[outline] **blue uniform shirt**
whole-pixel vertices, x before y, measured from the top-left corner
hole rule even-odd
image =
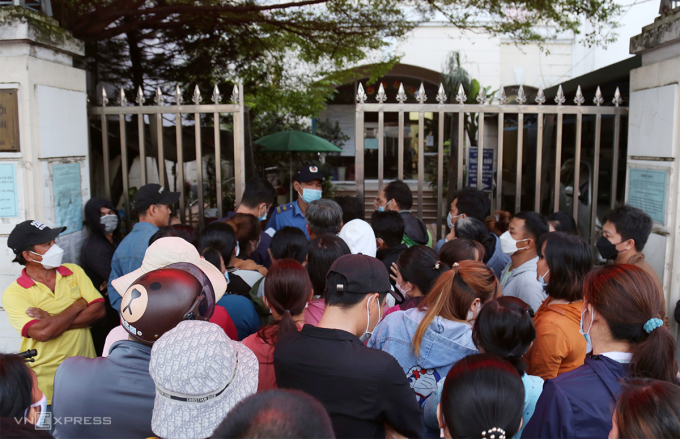
[[[309,240],[309,235],[307,230],[305,217],[299,206],[299,199],[298,201],[277,207],[274,213],[269,221],[267,230],[265,232],[272,237],[280,229],[287,226],[296,227],[303,231]]]

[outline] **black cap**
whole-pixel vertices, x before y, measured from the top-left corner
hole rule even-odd
[[[148,184],[141,187],[136,193],[134,197],[134,207],[137,212],[144,212],[152,205],[160,204],[161,205],[171,205],[175,203],[179,200],[180,194],[179,192],[167,192],[163,187],[158,184]]]
[[[38,221],[32,220],[27,220],[15,226],[10,234],[7,241],[8,247],[17,255],[31,246],[50,242],[53,240],[67,228],[61,227],[53,229]]]
[[[361,254],[352,254],[342,256],[336,260],[331,266],[326,278],[326,290],[355,294],[391,293],[396,299],[400,299],[400,295],[396,294],[392,289],[388,272],[384,264],[376,258]]]
[[[297,173],[296,177],[294,181],[301,183],[305,183],[309,182],[313,180],[319,180],[323,181],[324,178],[320,168],[316,166],[312,165],[306,165],[301,168]]]

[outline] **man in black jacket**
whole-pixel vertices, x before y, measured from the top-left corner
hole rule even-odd
[[[325,310],[317,327],[306,325],[299,331],[290,331],[279,337],[274,354],[274,365],[278,387],[302,390],[318,399],[329,413],[337,438],[384,438],[386,429],[391,429],[408,438],[421,437],[421,412],[412,389],[399,363],[388,353],[367,347],[362,343],[369,338],[381,319],[385,297],[391,290],[387,271],[381,262],[370,256],[358,254],[341,256],[332,264],[326,279]]]

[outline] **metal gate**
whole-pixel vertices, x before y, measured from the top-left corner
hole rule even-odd
[[[223,216],[221,160],[220,123],[221,114],[233,114],[235,201],[238,206],[245,186],[244,119],[243,86],[239,84],[234,86],[231,98],[232,104],[221,104],[222,96],[216,84],[211,97],[213,104],[201,104],[201,95],[198,86],[195,87],[192,99],[194,105],[182,105],[182,95],[178,85],[175,90],[174,105],[164,105],[162,91],[157,87],[153,105],[144,106],[145,98],[140,87],[137,92],[136,105],[128,105],[124,90],[120,89],[118,106],[107,106],[109,101],[105,89],[102,87],[101,106],[88,107],[88,115],[99,115],[101,119],[102,143],[104,162],[104,191],[107,199],[111,199],[110,159],[108,125],[108,117],[118,115],[119,121],[123,192],[125,211],[130,212],[128,169],[128,154],[126,128],[126,115],[136,115],[138,126],[138,143],[140,159],[142,185],[147,184],[147,174],[146,165],[145,142],[144,116],[155,117],[155,135],[158,153],[158,173],[161,184],[165,181],[165,164],[163,138],[163,114],[175,114],[175,120],[177,163],[177,177],[180,196],[180,217],[184,223],[186,210],[185,199],[182,133],[182,114],[193,114],[196,151],[198,190],[198,223],[201,228],[204,223],[203,156],[201,137],[201,114],[213,114],[216,193],[217,214],[218,218]],[[112,200],[115,205],[118,200]]]
[[[448,208],[443,199],[444,130],[445,114],[458,114],[457,190],[463,188],[463,156],[465,140],[464,117],[466,113],[478,113],[480,122],[478,134],[477,187],[481,185],[483,168],[481,164],[484,148],[484,114],[496,114],[498,118],[499,133],[497,146],[498,154],[496,181],[503,182],[503,134],[505,114],[516,115],[518,122],[516,155],[517,159],[516,180],[515,212],[520,211],[522,176],[522,159],[524,140],[524,115],[537,115],[536,170],[535,210],[540,212],[544,117],[550,115],[557,115],[553,212],[560,209],[559,198],[564,115],[576,115],[576,129],[574,163],[581,164],[583,115],[595,115],[594,152],[592,193],[597,195],[599,189],[600,147],[603,115],[614,116],[613,151],[613,169],[618,170],[621,124],[621,115],[628,115],[628,108],[621,106],[622,100],[618,87],[612,100],[613,106],[602,106],[604,99],[599,87],[593,101],[594,106],[584,106],[585,100],[579,85],[574,101],[575,105],[565,106],[566,99],[561,85],[554,100],[557,105],[545,105],[546,99],[542,88],[537,92],[535,105],[526,105],[527,97],[521,85],[516,98],[517,105],[508,105],[504,88],[500,89],[496,104],[488,103],[485,91],[482,87],[476,99],[479,104],[466,104],[467,97],[461,84],[456,99],[457,104],[448,103],[444,88],[441,83],[434,103],[426,103],[427,97],[422,83],[416,95],[416,103],[407,103],[407,96],[401,84],[396,97],[397,103],[386,103],[387,97],[382,82],[376,95],[377,103],[367,103],[367,96],[361,83],[358,84],[356,100],[356,149],[355,168],[358,197],[363,201],[365,192],[364,167],[364,113],[378,113],[378,189],[382,190],[384,172],[385,112],[398,112],[398,178],[403,180],[404,124],[404,113],[418,113],[418,157],[417,164],[418,186],[418,199],[422,200],[425,180],[424,165],[424,113],[439,113],[437,165],[437,239],[441,238],[442,220]],[[589,238],[594,243],[597,209],[597,196],[595,196],[591,216]],[[617,172],[613,172],[611,184],[611,207],[615,205],[618,182]],[[501,210],[503,184],[496,184],[496,210]],[[581,166],[574,166],[573,188],[579,188]],[[578,189],[572,189],[578,194],[574,197],[573,216],[578,223],[579,197]],[[422,219],[422,202],[418,202],[418,216]]]

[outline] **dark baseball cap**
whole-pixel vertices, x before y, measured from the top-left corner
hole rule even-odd
[[[27,220],[15,226],[10,234],[7,241],[8,247],[17,255],[33,245],[44,244],[52,241],[66,229],[66,227],[60,227],[53,229],[38,221],[32,220]]]
[[[382,262],[375,258],[361,254],[352,254],[341,256],[332,264],[326,277],[326,290],[355,294],[391,293],[397,300],[401,299],[400,295],[393,291],[390,282],[389,275],[385,266]]]
[[[294,181],[301,183],[305,183],[309,182],[313,180],[323,180],[324,178],[320,168],[316,166],[312,165],[306,165],[299,169],[297,173],[296,177]]]
[[[171,205],[175,203],[180,199],[180,192],[169,192],[165,191],[164,187],[157,184],[148,184],[141,187],[136,193],[134,197],[134,207],[137,212],[144,212],[152,205]]]

